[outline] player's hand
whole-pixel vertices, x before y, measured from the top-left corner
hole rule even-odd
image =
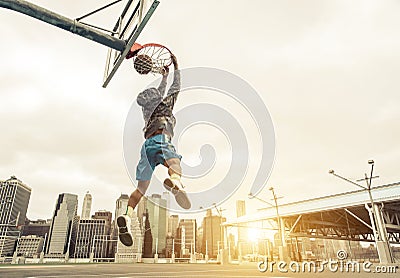
[[[178,64],[176,56],[173,54],[171,54],[172,63],[174,64],[175,69],[178,69]]]
[[[169,67],[165,66],[161,69],[161,73],[163,76],[167,76],[169,73]]]

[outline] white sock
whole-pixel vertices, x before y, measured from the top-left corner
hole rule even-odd
[[[175,179],[180,180],[180,175],[176,173],[174,173],[170,175],[171,180],[172,179]]]
[[[132,207],[128,206],[127,205],[126,215],[130,216],[128,217],[133,217],[134,213],[134,209]]]

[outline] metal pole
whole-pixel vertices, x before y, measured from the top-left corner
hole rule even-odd
[[[243,242],[238,241],[238,262],[241,263],[242,261],[242,254],[241,243]]]
[[[211,213],[210,219],[211,225],[211,249],[212,247],[211,251],[211,255],[213,258],[214,254],[214,238],[213,227],[213,223],[212,210]]]
[[[231,260],[231,245],[229,241],[228,242],[228,251],[229,263]]]
[[[387,237],[387,233],[385,224],[382,218],[381,212],[379,210],[378,206],[374,203],[371,190],[372,181],[374,165],[374,161],[372,160],[368,161],[368,163],[371,164],[371,173],[368,182],[368,177],[365,172],[365,178],[367,185],[367,189],[372,207],[371,208],[374,217],[377,236],[376,244],[382,246],[377,246],[378,252],[384,254],[379,254],[380,258],[382,256],[381,262],[387,262],[391,263],[394,262],[393,255]]]
[[[365,178],[367,185],[366,191],[367,190],[371,205],[371,208],[369,209],[366,207],[368,209],[370,216],[371,224],[375,239],[376,242],[381,239],[381,236],[378,228],[375,226],[378,225],[377,221],[377,217],[375,209],[375,205],[373,199],[371,191],[371,184],[368,180],[367,174],[365,174]],[[372,164],[372,168],[373,170],[373,166]]]
[[[390,244],[387,238],[387,234],[385,224],[380,211],[377,206],[374,202],[371,190],[372,180],[373,177],[374,161],[369,159],[368,164],[371,164],[371,172],[369,178],[365,172],[365,178],[361,180],[366,180],[367,187],[362,186],[348,179],[336,174],[333,170],[329,170],[329,173],[341,179],[351,183],[361,188],[362,188],[368,192],[369,199],[371,203],[371,208],[365,203],[365,207],[368,211],[370,217],[372,232],[373,232],[380,263],[390,263],[394,262],[392,253],[390,248]]]
[[[101,32],[95,29],[89,27],[75,20],[70,19],[46,9],[26,1],[20,0],[0,0],[0,7],[16,11],[45,22],[52,25],[91,40],[119,51],[123,51],[126,47],[126,43],[125,41]]]
[[[275,203],[275,207],[277,216],[278,224],[278,229],[280,233],[281,243],[283,247],[286,246],[284,230],[284,227],[282,227],[283,225],[282,220],[279,214],[277,199],[278,199],[274,191],[274,188],[272,187],[269,189],[272,191],[273,197]]]

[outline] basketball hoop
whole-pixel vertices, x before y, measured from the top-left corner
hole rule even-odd
[[[128,59],[133,58],[134,67],[136,71],[140,74],[148,74],[149,72],[162,74],[165,67],[169,67],[172,63],[171,57],[172,53],[168,48],[160,44],[155,43],[151,43],[142,45],[135,43],[125,58]]]

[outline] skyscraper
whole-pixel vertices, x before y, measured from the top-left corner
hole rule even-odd
[[[170,236],[174,238],[176,238],[177,230],[179,223],[179,216],[177,215],[170,215],[168,219],[168,228],[167,232],[168,236]]]
[[[126,194],[121,194],[121,195],[116,201],[116,206],[115,215],[114,219],[115,219],[119,216],[126,213],[127,206],[129,198],[130,197]],[[117,227],[117,225],[115,222],[115,226]]]
[[[240,217],[246,215],[245,201],[243,200],[237,200],[236,203],[236,213],[237,217]],[[248,233],[248,229],[245,227],[239,227],[238,230],[238,241],[241,242],[246,242],[247,240]],[[245,225],[244,223],[242,226]]]
[[[98,257],[106,258],[110,258],[115,256],[113,249],[114,251],[113,244],[114,246],[114,241],[112,241],[112,234],[111,234],[113,230],[112,227],[112,214],[110,211],[100,210],[102,211],[97,211],[92,218],[93,219],[104,219],[105,221],[105,228],[106,226],[105,232],[106,236],[102,236],[102,237],[101,241],[99,238],[96,242],[95,251],[95,256],[98,255]],[[100,254],[96,253],[99,248],[102,252]],[[98,245],[101,245],[101,248],[98,247]]]
[[[110,235],[111,230],[112,218],[112,214],[110,211],[100,210],[102,211],[97,211],[92,218],[93,219],[104,219],[106,224],[106,234],[109,235]]]
[[[30,200],[31,189],[20,180],[13,176],[11,178],[5,181],[0,181],[0,256],[8,256],[13,254],[15,243],[20,233],[19,226],[23,225],[26,217],[27,208]]]
[[[18,243],[16,249],[17,255],[31,258],[34,257],[39,257],[39,254],[42,252],[44,243],[44,238],[33,235],[30,235],[26,236],[22,236],[18,239]]]
[[[92,198],[91,193],[90,195],[88,190],[87,193],[85,195],[82,207],[82,210],[81,219],[90,219],[91,217],[91,212]]]
[[[163,199],[160,194],[151,194],[153,195],[147,198],[146,207],[148,212],[150,224],[151,231],[153,239],[152,250],[154,255],[156,253],[160,254],[165,252],[167,231],[166,232],[167,224],[167,211],[166,207],[167,205],[167,200]]]
[[[153,250],[152,248],[153,240],[149,218],[148,212],[146,209],[146,211],[144,214],[144,236],[143,253],[143,257],[145,258],[149,258],[153,257]]]
[[[34,221],[30,220],[23,226],[22,233],[23,236],[34,235],[44,238],[48,236],[51,224],[51,219],[47,220],[39,219]]]
[[[74,253],[74,233],[76,232],[77,216],[78,196],[73,194],[65,193],[59,194],[59,196],[55,208],[49,233],[49,238],[47,242],[46,253],[56,255],[69,255]]]
[[[240,217],[246,215],[246,213],[245,200],[237,200],[236,203],[236,211],[237,217]]]
[[[197,227],[196,220],[194,219],[181,219],[179,222],[179,226],[177,230],[177,234],[178,240],[180,247],[178,251],[178,256],[181,257],[189,256],[190,254],[194,254],[196,251],[196,237]]]
[[[218,249],[223,248],[224,234],[222,229],[221,224],[226,221],[225,217],[218,216],[216,215],[212,215],[212,212],[209,208],[206,213],[206,217],[204,217],[202,225],[203,229],[203,235],[202,254],[208,254],[210,258],[215,258],[218,253]]]
[[[74,258],[90,258],[90,253],[94,253],[94,257],[97,258],[101,257],[102,254],[107,253],[107,246],[104,246],[103,241],[103,237],[106,236],[106,219],[80,219],[77,226],[76,240],[74,254]]]

